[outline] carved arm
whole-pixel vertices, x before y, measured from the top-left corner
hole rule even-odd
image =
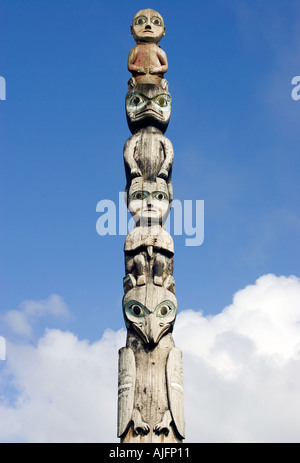
[[[134,155],[137,141],[135,136],[134,135],[128,139],[127,140],[124,146],[124,160],[126,172],[129,170],[130,176],[133,177],[137,177],[142,176],[142,174],[134,158]]]
[[[130,51],[128,59],[128,71],[132,73],[136,73],[144,75],[145,74],[147,74],[147,68],[138,66],[134,64],[136,59],[136,47]]]
[[[159,60],[161,65],[160,67],[150,66],[149,73],[152,74],[156,74],[161,73],[163,74],[167,72],[168,70],[168,63],[166,54],[159,46],[157,49],[157,56]]]
[[[164,152],[164,161],[162,165],[159,173],[158,176],[162,178],[167,179],[168,178],[172,168],[174,156],[174,153],[172,144],[168,138],[164,137],[163,136],[163,140],[161,142],[162,148]]]

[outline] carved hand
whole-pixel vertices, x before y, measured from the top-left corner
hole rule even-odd
[[[131,175],[133,178],[136,177],[141,177],[142,175],[142,174],[139,168],[137,167],[135,167],[131,169]]]
[[[149,71],[150,74],[159,74],[157,73],[161,72],[160,68],[156,67],[151,65]]]
[[[168,177],[168,171],[165,169],[161,169],[158,175],[158,177],[162,178],[166,180]]]
[[[170,428],[170,424],[172,420],[171,414],[169,410],[168,409],[165,413],[161,422],[157,424],[156,425],[154,428],[155,433],[159,435],[160,434],[165,434],[166,436],[169,434]]]
[[[147,67],[138,67],[137,70],[138,73],[143,75],[147,74],[148,70]]]
[[[133,415],[132,419],[134,427],[134,431],[137,435],[144,434],[148,434],[150,430],[150,428],[148,424],[142,420],[141,415],[139,411],[135,409],[133,413]]]

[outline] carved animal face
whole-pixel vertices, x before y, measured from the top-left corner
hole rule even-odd
[[[176,316],[177,310],[177,301],[173,293],[163,287],[160,287],[150,284],[142,286],[136,286],[125,295],[123,299],[123,306],[124,316],[127,328],[133,328],[146,344],[153,345],[157,344],[166,333],[172,331]]]
[[[150,9],[140,10],[134,17],[131,27],[131,32],[136,42],[158,43],[162,38],[165,34],[165,29],[164,22],[162,17],[159,13],[154,10]]]
[[[168,126],[171,113],[171,97],[169,93],[160,86],[152,84],[137,84],[132,90],[127,93],[126,98],[126,113],[128,125],[131,132],[133,133],[142,128],[148,126],[154,126],[164,133]]]
[[[142,224],[150,224],[163,223],[168,215],[170,203],[168,188],[164,179],[157,178],[155,182],[144,181],[143,177],[137,177],[132,180],[128,197],[128,207],[135,221],[136,222]]]

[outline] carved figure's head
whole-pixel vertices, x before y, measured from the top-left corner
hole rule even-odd
[[[142,9],[134,16],[131,27],[131,32],[134,38],[137,43],[143,42],[154,43],[158,43],[162,38],[165,34],[165,29],[164,22],[162,17],[159,13],[152,9]]]
[[[126,113],[128,125],[131,132],[134,133],[144,127],[151,126],[158,128],[163,133],[166,131],[169,123],[171,112],[171,96],[169,92],[158,85],[152,84],[137,84],[130,90],[128,92],[126,96]]]
[[[177,312],[177,300],[173,293],[164,287],[149,284],[142,286],[136,286],[131,290],[126,293],[123,299],[123,311],[126,325],[128,330],[131,326],[146,344],[153,345],[157,344],[166,333],[172,332]]]
[[[157,177],[155,182],[146,181],[141,177],[137,177],[132,180],[128,194],[128,207],[136,223],[143,226],[149,225],[160,224],[164,223],[168,215],[171,201],[167,184],[165,180]]]

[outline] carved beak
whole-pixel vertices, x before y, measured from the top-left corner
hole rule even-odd
[[[145,329],[148,340],[148,343],[153,345],[158,343],[164,334],[168,331],[170,327],[170,323],[162,323],[160,319],[153,314],[150,314],[147,321],[146,330]]]
[[[152,346],[157,344],[166,332],[168,332],[170,328],[170,323],[162,323],[160,319],[153,314],[150,314],[145,325],[144,324],[134,323],[132,325],[135,330],[145,343]]]
[[[140,337],[141,337],[145,344],[149,344],[149,340],[148,337],[143,328],[139,323],[133,323],[132,325],[135,330]]]

